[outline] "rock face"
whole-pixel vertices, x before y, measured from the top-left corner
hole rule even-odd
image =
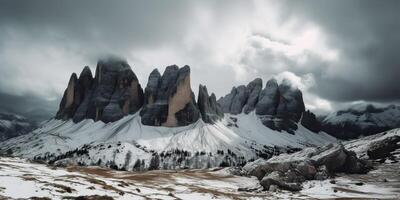
[[[320,130],[321,132],[321,126],[320,122],[319,122],[314,114],[308,110],[305,113],[304,111],[300,121],[303,126],[312,131],[318,133]]]
[[[96,121],[100,120],[104,122],[110,122],[118,120],[128,114],[132,114],[138,111],[143,106],[143,91],[136,76],[126,61],[115,58],[109,58],[104,60],[100,60],[97,65],[95,78],[93,78],[89,67],[85,67],[78,78],[74,72],[71,77],[67,88],[64,93],[56,119],[73,119],[75,123],[85,119],[92,119]]]
[[[234,87],[229,94],[224,97],[219,99],[218,101],[224,113],[228,113],[236,115],[241,113],[248,114],[253,111],[258,115],[264,125],[274,130],[281,131],[283,130],[293,134],[297,127],[296,123],[297,123],[305,112],[305,108],[301,91],[297,88],[294,88],[286,79],[279,85],[275,79],[268,80],[265,87],[266,88],[262,89],[262,80],[258,78],[250,82],[246,87],[242,85],[243,86]],[[318,132],[319,130],[317,122],[313,117],[312,113],[309,112],[305,114],[304,123],[308,129],[310,126],[312,131]]]
[[[367,154],[370,159],[382,159],[390,156],[392,152],[396,150],[396,149],[400,149],[400,136],[396,135],[389,137],[379,141],[376,141],[370,144],[368,149]]]
[[[327,178],[337,172],[352,173],[366,173],[369,169],[366,162],[357,158],[356,154],[352,151],[347,150],[340,144],[331,144],[323,147],[313,148],[307,148],[301,151],[291,154],[282,154],[266,161],[262,159],[260,159],[245,165],[242,170],[242,174],[247,175],[256,176],[265,190],[268,190],[271,185],[276,185],[282,189],[294,191],[297,191],[301,189],[301,183],[307,180],[322,180]]]
[[[145,90],[145,94],[146,100],[145,105],[141,111],[142,123],[146,125],[155,126],[165,126],[169,127],[184,126],[195,122],[200,118],[200,113],[196,105],[193,92],[191,91],[190,78],[190,66],[185,66],[181,68],[175,65],[167,67],[162,76],[159,75],[158,71],[154,71],[150,74],[148,85]]]
[[[199,87],[199,91],[198,100],[197,102],[201,116],[204,122],[209,123],[213,123],[222,118],[223,118],[224,115],[221,109],[218,105],[216,101],[216,97],[214,93],[212,93],[209,97],[208,92],[206,86],[200,85]]]

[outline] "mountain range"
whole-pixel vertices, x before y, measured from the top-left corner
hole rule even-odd
[[[89,67],[85,67],[79,75],[72,73],[55,118],[43,123],[42,126],[28,134],[2,142],[0,146],[0,151],[14,155],[61,165],[70,163],[84,165],[97,165],[129,170],[150,169],[200,168],[215,166],[236,166],[261,157],[268,158],[277,154],[296,151],[305,147],[322,145],[335,141],[334,137],[320,131],[320,125],[313,114],[305,109],[301,91],[285,81],[279,84],[276,80],[270,79],[263,88],[262,79],[256,79],[245,86],[234,87],[230,93],[217,101],[213,93],[209,94],[206,86],[200,85],[197,101],[191,87],[189,66],[179,67],[175,65],[168,66],[162,74],[156,69],[151,72],[144,91],[132,69],[126,61],[113,58],[98,61],[94,77]]]

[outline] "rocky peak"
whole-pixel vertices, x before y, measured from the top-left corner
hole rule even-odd
[[[246,105],[243,107],[243,111],[246,115],[247,114],[254,110],[259,99],[259,95],[262,89],[262,79],[260,78],[256,78],[248,84],[246,88],[249,93],[249,97],[248,97]]]
[[[72,74],[69,80],[68,85],[64,93],[62,100],[60,103],[59,109],[56,115],[57,120],[58,119],[68,119],[72,117],[74,113],[77,108],[77,106],[75,102],[76,98],[76,94],[78,93],[78,79],[76,73],[72,73]]]
[[[296,124],[298,122],[305,111],[305,108],[301,91],[297,88],[293,87],[288,80],[285,80],[279,85],[276,79],[272,79],[268,80],[264,89],[262,89],[262,80],[258,78],[249,83],[247,86],[243,86],[234,87],[230,93],[224,97],[219,99],[218,102],[221,106],[224,113],[237,114],[243,113],[247,114],[255,110],[256,113],[260,118],[263,124],[271,129],[280,131],[284,130],[291,133],[298,128]],[[305,124],[313,126],[312,130],[320,130],[314,126],[316,121],[310,113],[306,113],[305,119]]]
[[[202,117],[203,121],[207,123],[213,123],[220,119],[224,116],[222,111],[216,101],[216,97],[214,93],[212,93],[209,97],[208,92],[206,86],[200,85],[199,86],[199,92],[198,99],[197,103]]]
[[[190,66],[185,66],[181,68],[175,65],[167,67],[160,78],[158,71],[153,71],[149,78],[149,82],[145,90],[145,95],[148,100],[148,104],[144,106],[141,112],[142,119],[142,123],[146,125],[171,127],[188,125],[198,120],[199,118],[199,112],[194,99],[194,95],[191,89],[190,80]],[[156,84],[159,80],[160,84]]]
[[[100,120],[106,122],[116,121],[126,115],[134,113],[141,108],[143,101],[143,92],[136,76],[126,61],[115,58],[109,58],[107,59],[99,60],[96,69],[95,79],[93,79],[90,68],[86,66],[81,73],[79,79],[76,78],[76,74],[71,77],[72,82],[70,81],[60,105],[60,109],[56,117],[58,119],[64,119],[64,120],[72,118],[76,122],[86,119]]]

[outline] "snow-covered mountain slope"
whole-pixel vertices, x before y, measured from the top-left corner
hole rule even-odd
[[[2,141],[15,137],[26,134],[33,130],[35,127],[35,125],[22,116],[6,112],[0,112],[0,141]]]
[[[348,108],[332,113],[325,117],[322,121],[322,130],[338,138],[345,139],[356,138],[364,134],[364,136],[378,133],[395,128],[400,128],[400,106],[392,105],[386,107],[377,105],[367,104],[355,104]]]
[[[18,156],[29,158],[41,159],[58,164],[70,163],[86,165],[96,165],[136,170],[146,168],[202,168],[223,165],[239,165],[259,157],[269,157],[276,154],[310,146],[318,146],[337,141],[336,139],[323,132],[317,133],[312,132],[300,125],[294,136],[284,131],[280,132],[271,130],[263,125],[258,116],[254,112],[247,115],[243,114],[235,115],[226,114],[224,118],[214,124],[207,124],[200,119],[195,123],[187,126],[170,128],[164,127],[146,126],[142,124],[139,114],[129,115],[115,122],[105,124],[100,121],[87,120],[77,123],[70,121],[51,120],[38,129],[29,134],[0,143],[0,150]]]

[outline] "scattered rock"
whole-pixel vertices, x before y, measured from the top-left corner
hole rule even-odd
[[[390,137],[388,137],[382,140],[374,142],[370,144],[368,149],[367,154],[370,159],[383,159],[390,156],[391,152],[395,151],[395,150],[400,148],[400,136],[396,135]]]

